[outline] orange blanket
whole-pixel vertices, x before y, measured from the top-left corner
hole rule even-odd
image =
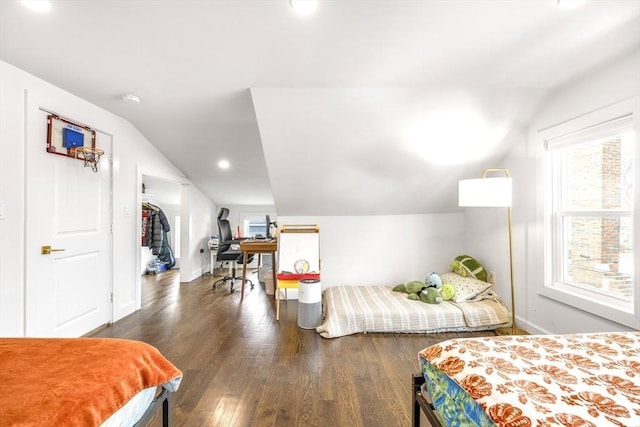
[[[157,349],[143,342],[115,339],[84,338],[74,339],[63,339],[2,338],[0,342],[0,425],[41,426],[98,426],[140,391],[149,387],[160,385],[173,379],[180,379],[182,374],[177,368],[161,355]]]

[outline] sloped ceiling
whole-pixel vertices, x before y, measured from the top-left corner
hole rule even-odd
[[[457,181],[464,172],[469,178],[478,176],[484,167],[496,165],[490,161],[501,158],[510,142],[523,143],[522,120],[530,116],[532,107],[540,97],[540,91],[467,91],[440,88],[431,90],[423,89],[251,89],[271,184],[278,212],[290,215],[352,215],[451,212],[457,205]]]
[[[512,130],[531,114],[530,108],[540,96],[537,91],[498,93],[494,91],[476,92],[439,88],[434,90],[418,89],[253,89],[252,93],[271,183],[278,211],[293,215],[353,215],[449,212],[455,209],[457,201],[457,181],[462,173],[471,173],[467,177],[477,177],[490,159],[501,158],[510,141],[523,143],[523,134]]]
[[[582,7],[570,10],[558,7],[556,0],[490,1],[321,1],[315,14],[303,18],[294,14],[287,0],[225,1],[189,0],[94,0],[90,1],[54,0],[49,14],[33,14],[16,0],[0,0],[0,59],[14,65],[129,120],[217,205],[276,205],[277,214],[350,214],[443,212],[455,207],[455,182],[461,177],[475,176],[487,162],[501,157],[510,144],[523,143],[522,129],[548,92],[639,47],[640,43],[640,1],[630,0],[586,1]],[[131,92],[143,99],[140,105],[124,104],[120,97]],[[224,172],[215,166],[221,157],[230,160],[232,167]]]

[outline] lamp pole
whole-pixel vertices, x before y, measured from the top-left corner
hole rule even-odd
[[[511,316],[512,318],[511,335],[519,335],[518,330],[516,327],[516,319],[514,283],[513,260],[512,228],[512,220],[511,205],[507,206],[508,226],[509,255],[510,277],[511,305]],[[482,173],[482,178],[487,178],[487,173],[494,172],[500,172],[504,174],[506,178],[510,178],[510,174],[507,168],[485,168]],[[500,328],[495,331],[501,335],[507,335],[508,331],[503,328]]]
[[[515,311],[515,303],[514,284],[513,261],[512,238],[512,223],[511,206],[507,207],[508,223],[509,249],[510,271],[511,294],[512,316],[512,325],[511,327],[513,336],[518,334],[516,326]]]

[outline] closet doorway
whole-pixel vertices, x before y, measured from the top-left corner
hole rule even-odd
[[[174,259],[169,268],[180,268],[180,257],[181,227],[180,223],[181,215],[181,184],[153,176],[142,175],[142,210],[143,220],[141,242],[141,274],[145,273],[157,255],[157,248],[154,248],[155,242],[150,227],[145,227],[145,223],[151,225],[156,217],[164,215],[169,229],[165,236],[159,234],[162,238],[166,237],[168,249]],[[160,254],[161,261],[168,262],[171,257]],[[149,231],[145,235],[145,229]],[[168,250],[162,250],[163,254]]]
[[[175,263],[172,269],[180,269],[181,280],[188,272],[190,263],[188,247],[189,243],[189,191],[190,183],[186,178],[171,176],[161,176],[147,173],[138,169],[138,200],[137,207],[138,229],[138,237],[136,241],[137,266],[138,272],[136,282],[136,299],[137,307],[141,307],[141,276],[145,274],[150,261],[154,258],[153,250],[145,244],[143,233],[143,205],[147,204],[161,209],[171,230],[167,233],[167,238]]]

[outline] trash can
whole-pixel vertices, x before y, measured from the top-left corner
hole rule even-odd
[[[298,327],[305,329],[314,329],[321,324],[322,316],[322,296],[321,283],[319,279],[303,279],[299,281],[298,292]]]
[[[265,290],[267,295],[274,295],[275,285],[273,279],[273,274],[272,270],[268,270],[265,274]]]

